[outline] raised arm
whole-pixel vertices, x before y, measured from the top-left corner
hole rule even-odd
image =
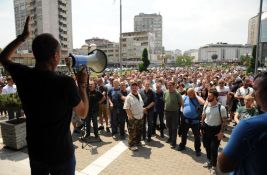
[[[23,32],[20,36],[19,34],[15,40],[14,40],[4,48],[4,49],[0,54],[0,63],[2,63],[5,68],[5,66],[7,63],[12,62],[11,57],[12,55],[19,46],[28,38],[29,34],[29,23],[30,17],[28,16],[25,23]]]

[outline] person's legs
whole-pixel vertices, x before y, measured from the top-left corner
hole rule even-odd
[[[194,137],[194,143],[195,151],[197,152],[201,152],[201,148],[200,150],[201,144],[200,133],[200,129],[199,124],[192,124],[192,127],[191,127]]]
[[[123,137],[125,136],[125,125],[126,117],[127,117],[125,113],[124,114],[123,109],[119,110],[122,112],[120,112],[121,114],[119,116],[119,124],[120,132],[120,136]]]
[[[118,126],[118,110],[117,112],[118,109],[117,108],[113,108],[111,111],[111,120],[112,134],[113,135],[117,134]]]
[[[184,123],[184,126],[182,128],[182,134],[181,143],[179,145],[180,149],[184,149],[187,141],[187,136],[190,126],[190,124],[186,123]]]
[[[95,137],[98,137],[98,126],[97,117],[98,113],[94,112],[92,115],[92,119],[94,132]]]
[[[172,112],[171,120],[172,130],[171,129],[172,134],[170,135],[172,135],[171,142],[172,147],[176,147],[177,143],[176,144],[177,137],[178,121],[178,112]]]
[[[32,175],[49,175],[49,167],[48,165],[38,161],[30,160],[31,174]]]
[[[50,169],[50,171],[51,175],[75,175],[75,171],[76,161],[74,154],[70,159],[63,163],[59,165],[52,165]]]
[[[161,112],[159,114],[158,112],[160,124],[160,132],[162,139],[164,136],[164,125],[165,127],[164,120],[164,114],[165,113]]]
[[[148,141],[152,140],[151,139],[152,133],[153,123],[154,125],[153,120],[154,114],[153,116],[153,111],[149,111],[147,114],[147,117],[148,129],[147,133],[148,137]]]

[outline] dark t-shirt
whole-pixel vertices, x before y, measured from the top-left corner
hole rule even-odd
[[[108,95],[113,104],[113,108],[118,108],[120,107],[120,103],[121,91],[119,87],[119,89],[111,88],[108,93]]]
[[[19,64],[15,63],[9,64],[4,66],[10,73],[17,86],[18,94],[19,94],[26,117],[26,130],[27,134],[26,138],[28,146],[29,159],[44,162],[50,164],[56,164],[61,163],[69,159],[74,154],[74,150],[71,136],[70,127],[71,118],[73,107],[77,106],[81,99],[79,95],[77,87],[73,79],[64,75],[58,75],[54,72],[50,71],[42,71]]]
[[[89,96],[89,103],[90,107],[89,108],[89,112],[98,112],[99,108],[99,104],[98,102],[103,98],[103,94],[100,92],[96,90],[94,91],[90,91]]]
[[[152,90],[150,88],[147,92],[144,90],[141,91],[140,94],[144,103],[144,106],[142,107],[147,107],[150,103],[155,101],[154,98],[154,94]],[[149,111],[153,109],[154,108],[150,108]]]
[[[105,94],[106,99],[107,99],[108,92],[108,88],[104,86],[99,86],[97,90],[103,94],[104,91],[106,95]],[[107,100],[106,100],[105,100],[100,104],[106,104],[107,102]]]

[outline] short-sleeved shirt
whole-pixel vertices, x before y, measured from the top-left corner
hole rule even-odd
[[[197,98],[192,98],[191,100],[188,96],[184,96],[183,98],[184,100],[184,104],[183,113],[184,117],[189,119],[196,120],[195,122],[199,122],[197,120],[199,119],[199,115],[197,110],[195,106],[201,107],[201,106],[198,101]]]
[[[253,175],[251,174],[260,175],[266,175],[267,149],[267,113],[263,113],[263,114],[250,118],[240,121],[233,131],[231,135],[230,139],[227,144],[223,151],[224,155],[231,161],[234,163],[237,162],[238,164],[233,174],[248,175],[246,174]]]
[[[227,113],[225,107],[222,105],[216,104],[218,105],[212,106],[211,107],[209,103],[207,106],[204,106],[203,114],[206,116],[204,122],[209,126],[218,126],[222,124],[222,120],[223,118],[226,119],[227,115]],[[220,110],[219,108],[220,106]]]
[[[179,92],[176,91],[172,92],[166,91],[164,94],[164,109],[165,111],[174,112],[178,112],[181,106],[180,102],[182,97]]]
[[[115,108],[119,108],[121,103],[120,100],[121,102],[121,94],[120,90],[121,92],[120,88],[116,89],[115,88],[111,88],[108,93],[108,95],[113,104],[113,109]]]
[[[150,89],[147,90],[149,91],[141,90],[140,94],[144,103],[144,107],[146,107],[151,103],[155,101],[154,96],[154,94],[152,90]],[[147,110],[149,110],[150,111],[154,109],[152,108],[151,108]]]
[[[138,98],[134,95],[131,93],[129,93],[126,98],[125,102],[124,103],[124,107],[122,108],[127,109],[129,109],[132,113],[134,118],[137,119],[142,119],[143,117],[143,106],[144,104],[142,99],[139,93],[138,94]]]
[[[253,116],[258,115],[258,110],[255,108],[254,107],[250,108],[246,108],[245,106],[242,106],[238,108],[237,111],[239,119],[240,120],[252,117]]]
[[[27,133],[26,138],[28,147],[29,159],[49,163],[57,164],[67,160],[73,156],[74,151],[70,129],[70,125],[73,107],[77,106],[80,101],[81,101],[75,81],[70,77],[63,75],[59,75],[51,71],[44,71],[29,67],[16,63],[9,63],[4,67],[8,70],[17,86],[18,93],[26,116],[26,131]]]
[[[155,99],[155,103],[154,110],[156,112],[163,112],[164,110],[164,102],[163,91],[158,92],[160,93],[156,92],[154,92]]]
[[[89,112],[98,112],[99,110],[99,101],[103,98],[103,94],[99,91],[97,90],[93,90],[95,91],[90,91],[89,94]]]

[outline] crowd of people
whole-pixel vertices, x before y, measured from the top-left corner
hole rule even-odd
[[[170,143],[170,147],[179,151],[185,150],[188,132],[191,127],[194,137],[194,146],[196,156],[201,156],[201,137],[207,156],[207,161],[203,167],[210,168],[211,174],[215,173],[216,169],[218,150],[221,140],[223,139],[226,126],[232,123],[234,126],[243,120],[259,114],[260,110],[254,99],[253,76],[249,75],[233,66],[228,69],[222,70],[214,68],[205,68],[200,66],[196,66],[192,68],[159,69],[154,69],[147,72],[140,72],[136,70],[128,71],[122,74],[116,73],[104,73],[96,77],[91,77],[89,83],[89,95],[90,107],[89,111],[93,111],[93,115],[89,113],[87,117],[93,121],[93,125],[95,137],[99,138],[98,131],[106,128],[106,132],[110,132],[111,126],[111,134],[114,139],[125,139],[125,130],[127,125],[129,135],[128,139],[129,149],[133,151],[138,150],[142,140],[149,142],[153,141],[152,136],[156,134],[156,129],[159,129],[159,136],[164,138],[164,129],[168,130],[168,138],[165,142]],[[82,120],[75,127],[74,132],[78,132],[82,125]],[[181,137],[181,141],[177,145],[177,134]],[[85,136],[90,136],[89,129]],[[103,123],[103,117],[105,120],[105,127]],[[91,125],[91,123],[86,122],[87,125]]]
[[[131,151],[137,151],[141,146],[141,140],[148,142],[153,142],[153,136],[158,128],[160,137],[165,138],[164,129],[168,129],[166,142],[170,144],[170,148],[180,151],[186,151],[187,136],[190,127],[194,136],[194,147],[196,156],[201,156],[201,137],[207,156],[207,161],[203,166],[210,169],[210,174],[216,174],[216,164],[224,172],[234,172],[234,174],[265,174],[265,163],[267,155],[266,147],[267,133],[266,129],[267,123],[267,73],[262,73],[254,77],[233,66],[227,69],[207,68],[199,66],[170,69],[154,69],[147,72],[141,72],[134,70],[119,74],[115,72],[97,77],[89,77],[85,67],[74,77],[56,74],[56,68],[61,59],[60,44],[51,34],[40,34],[33,40],[32,49],[37,64],[32,68],[12,61],[11,56],[15,51],[29,36],[29,24],[30,18],[28,17],[22,34],[10,43],[0,54],[0,62],[10,74],[16,86],[26,117],[26,124],[28,151],[32,175],[46,174],[66,174],[74,175],[76,162],[70,129],[71,120],[74,127],[74,132],[79,132],[82,127],[87,126],[84,138],[90,137],[92,124],[95,138],[100,139],[99,130],[106,128],[106,132],[110,132],[114,139],[126,139],[126,125],[128,132],[128,146]],[[223,137],[227,125],[232,121],[236,126],[226,147],[218,157],[218,148]],[[3,87],[2,94],[10,90],[10,82],[7,78],[7,85]],[[177,143],[177,134],[181,137],[179,145]]]

